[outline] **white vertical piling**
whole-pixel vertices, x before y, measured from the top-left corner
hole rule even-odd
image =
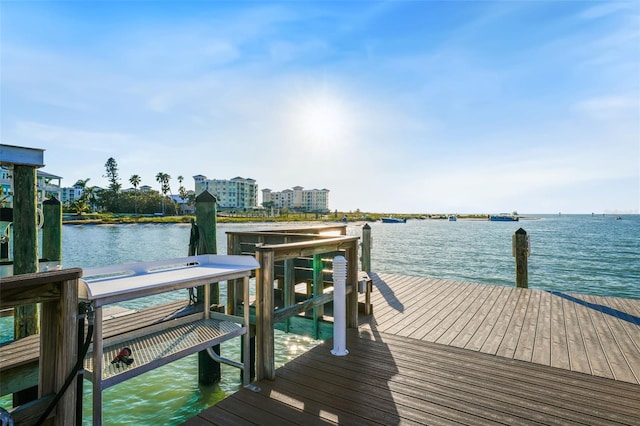
[[[347,266],[347,261],[344,256],[336,256],[333,260],[333,276],[334,292],[333,296],[334,324],[333,337],[334,341],[334,345],[331,353],[335,356],[344,356],[349,353],[346,347],[346,288]]]

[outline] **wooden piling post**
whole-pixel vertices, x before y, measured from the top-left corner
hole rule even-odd
[[[295,302],[295,259],[284,259],[284,305],[285,307],[293,305]],[[287,318],[285,324],[285,330],[288,334],[291,322],[290,318]]]
[[[14,239],[13,243],[14,263],[14,275],[38,272],[38,237],[36,217],[36,168],[32,166],[15,165],[13,173],[14,178],[13,223]],[[37,306],[33,304],[16,307],[14,315],[14,336],[16,340],[39,332],[39,322]]]
[[[514,247],[513,247],[516,265],[516,287],[521,288],[528,288],[528,264],[527,260],[529,253],[529,242],[526,231],[520,227],[514,234]]]
[[[238,280],[233,280],[228,283],[227,294],[227,315],[236,315],[237,309],[242,293],[242,280],[236,279]],[[241,253],[240,239],[237,235],[227,234],[227,255],[240,255]],[[246,306],[248,309],[248,302]]]
[[[196,197],[195,204],[196,222],[200,234],[200,238],[204,238],[204,244],[205,250],[201,254],[217,254],[216,227],[217,198],[207,190]],[[205,350],[198,353],[199,367],[199,384],[207,386],[220,381],[221,377],[221,373],[220,364],[212,359]],[[211,284],[211,304],[219,304],[219,284]],[[204,293],[204,287],[197,288],[197,299],[200,303],[205,300]],[[219,356],[220,353],[220,346],[217,345],[212,348]],[[208,306],[204,306],[205,311],[211,308]]]
[[[362,241],[361,245],[362,247],[361,256],[361,270],[367,272],[371,272],[371,228],[369,224],[365,224],[362,229]]]
[[[53,197],[46,200],[42,203],[44,223],[43,225],[42,248],[42,257],[49,261],[58,261],[62,260],[62,207],[60,202],[57,198]]]
[[[274,267],[274,250],[262,249],[258,245],[256,248],[256,258],[261,266],[256,275],[256,378],[258,381],[266,378],[271,380],[275,379],[274,349],[274,295],[273,289]]]
[[[38,268],[38,238],[36,212],[36,168],[31,166],[14,165],[13,177],[14,175],[13,219],[14,241],[13,240],[14,263],[14,275],[37,272]]]
[[[13,256],[14,254],[13,274],[18,275],[38,272],[38,236],[37,227],[36,170],[35,166],[19,165],[14,165],[13,173],[14,181],[13,214]],[[14,339],[16,340],[39,333],[39,316],[37,304],[27,304],[14,307]],[[33,400],[37,398],[37,386],[15,393],[13,399],[14,405],[20,405]]]

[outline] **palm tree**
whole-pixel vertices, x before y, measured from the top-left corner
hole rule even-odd
[[[90,178],[84,179],[85,180],[79,179],[74,185],[74,187],[79,187],[81,190],[81,194],[79,198],[75,200],[72,207],[76,210],[76,212],[81,214],[84,211],[89,210],[89,206],[90,196],[93,195],[93,190],[88,188],[87,184]]]
[[[165,202],[166,194],[171,192],[169,181],[170,181],[171,177],[168,173],[160,172],[155,177],[157,182],[161,184],[161,191],[163,195],[162,204],[162,209],[164,215],[165,213]]]
[[[133,186],[136,191],[136,194],[134,194],[134,202],[135,214],[137,214],[137,189],[141,182],[141,178],[139,175],[135,174],[129,178],[129,181]]]
[[[186,202],[187,204],[191,204],[190,200],[189,199],[189,193],[186,188],[182,185],[184,178],[184,177],[180,175],[177,179],[178,180],[180,185],[178,191],[179,194],[183,202]]]
[[[137,189],[141,182],[141,178],[139,175],[135,174],[129,178],[129,182],[133,185],[134,189],[138,190]]]

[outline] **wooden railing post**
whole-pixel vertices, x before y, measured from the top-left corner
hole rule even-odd
[[[241,288],[242,280],[234,280],[228,283],[227,292],[227,314],[231,315],[235,315],[237,306],[240,300],[242,293]],[[228,234],[227,235],[227,255],[237,255],[241,254],[240,239],[238,235]],[[248,302],[245,302],[245,308],[248,308]]]
[[[521,288],[528,288],[528,263],[527,259],[529,254],[529,240],[526,231],[520,227],[514,234],[513,250],[516,264],[516,287]]]
[[[319,296],[323,294],[324,287],[323,272],[323,263],[321,254],[315,254],[313,257],[313,297]],[[313,309],[313,329],[314,339],[319,339],[319,322],[324,313],[324,304]]]
[[[39,398],[49,394],[54,394],[62,388],[67,378],[74,367],[78,356],[78,324],[76,320],[78,309],[78,283],[76,279],[56,283],[60,291],[60,300],[42,303],[42,328],[40,342]],[[75,423],[76,407],[76,398],[82,396],[76,394],[76,387],[75,382],[69,386],[56,406],[56,413],[54,425],[64,426]],[[54,366],[53,374],[41,366]],[[73,380],[83,380],[81,375]]]
[[[257,272],[256,279],[256,378],[258,381],[266,378],[273,380],[275,376],[274,345],[274,298],[273,289],[274,267],[274,251],[271,249],[262,249],[256,246],[256,258],[260,264],[260,268]]]

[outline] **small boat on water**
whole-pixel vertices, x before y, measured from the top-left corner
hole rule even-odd
[[[450,215],[448,218],[449,221],[457,221],[457,216],[455,215]]]
[[[382,223],[406,223],[406,218],[385,217],[384,217],[382,218],[381,219]]]
[[[519,216],[518,218],[517,214],[512,214],[502,213],[498,215],[490,215],[489,217],[489,221],[519,221]]]

